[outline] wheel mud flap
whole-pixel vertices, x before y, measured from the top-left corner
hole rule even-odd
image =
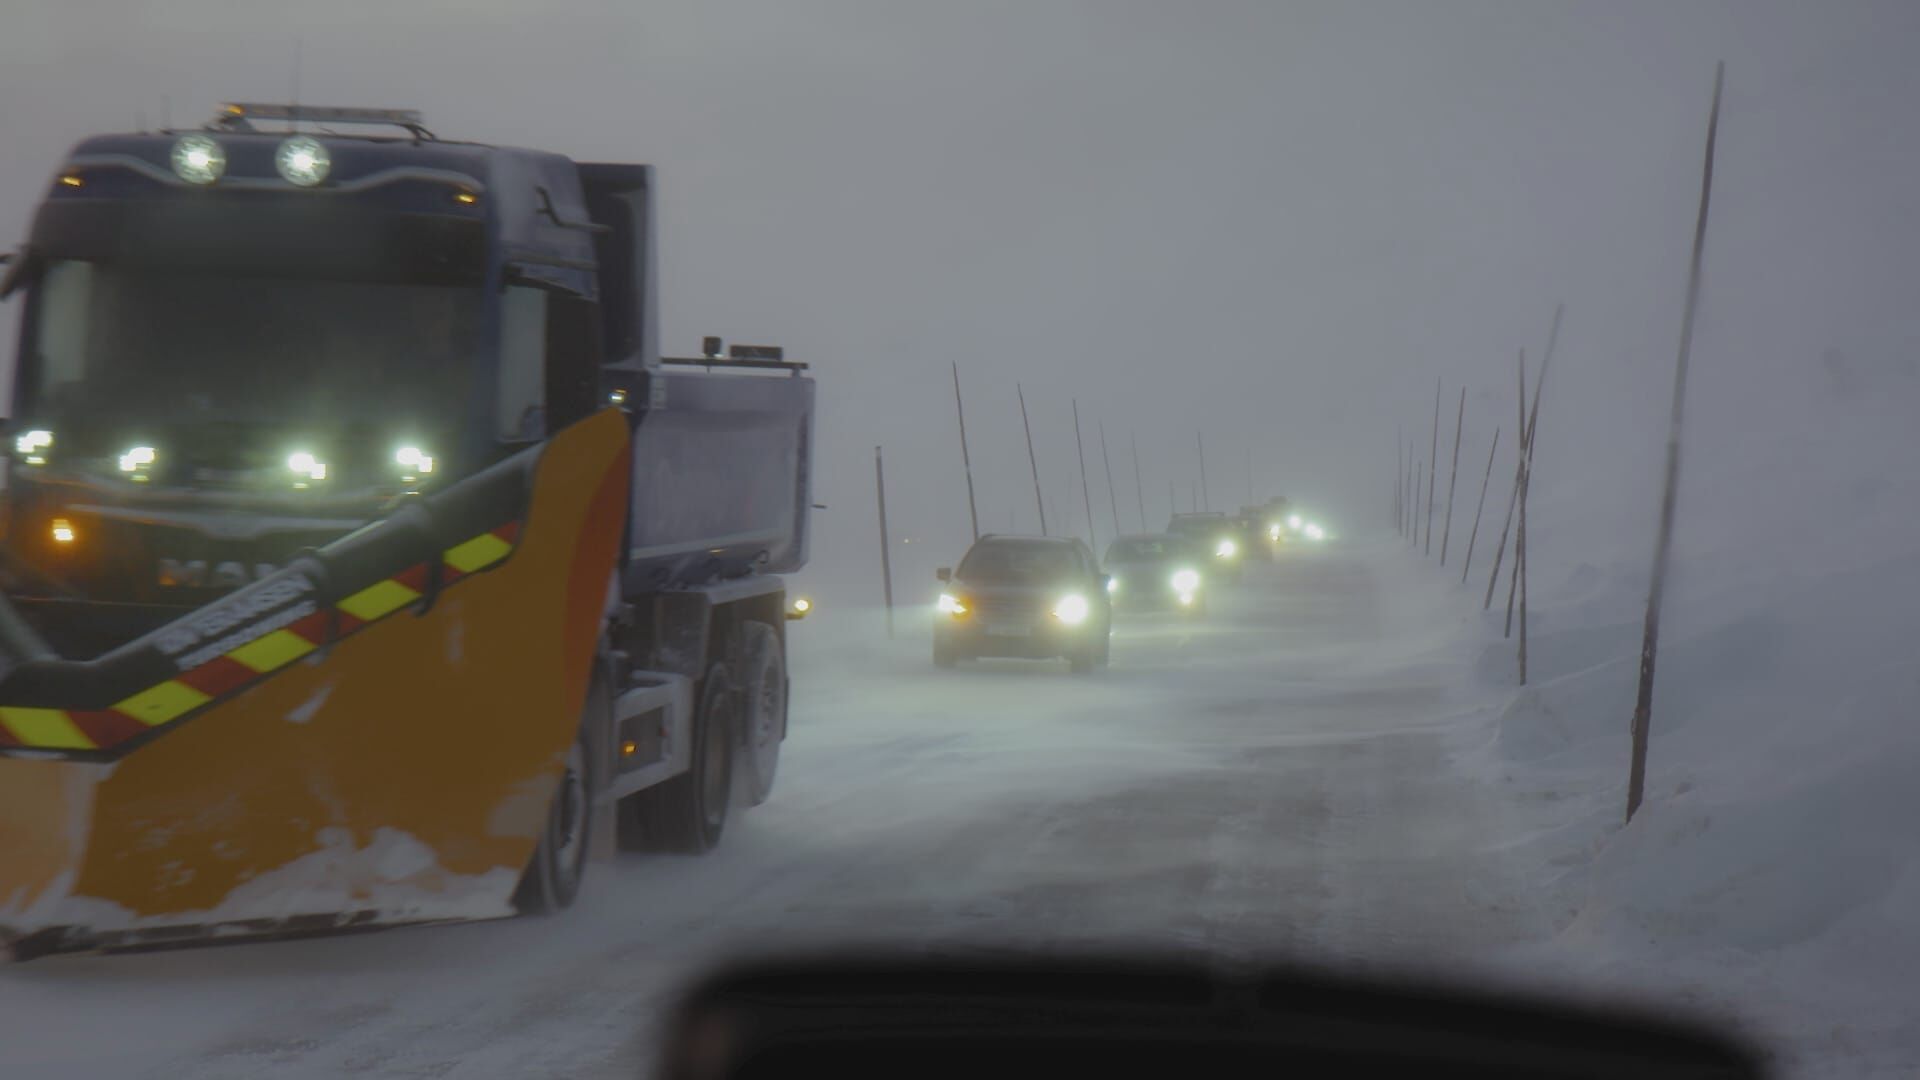
[[[20,665],[0,682],[0,941],[53,933],[77,943],[194,925],[263,928],[324,914],[355,923],[510,915],[512,892],[536,844],[583,706],[628,503],[631,457],[626,417],[608,410],[570,427],[536,450],[425,498],[421,514],[382,520],[315,553],[304,577],[289,570],[95,661]],[[314,587],[288,619],[259,619],[237,631],[206,620],[238,603],[250,619],[287,573]]]

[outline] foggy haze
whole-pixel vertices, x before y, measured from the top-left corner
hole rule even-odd
[[[820,390],[814,557],[801,581],[839,604],[876,602],[872,447],[885,451],[898,593],[909,603],[969,538],[948,363],[961,365],[983,529],[1036,527],[1014,386],[1024,384],[1054,529],[1085,532],[1069,405],[1077,397],[1087,438],[1095,526],[1104,546],[1113,529],[1096,432],[1105,423],[1124,527],[1139,526],[1129,447],[1138,439],[1148,526],[1164,525],[1170,479],[1184,504],[1198,480],[1195,433],[1205,432],[1212,506],[1231,510],[1252,495],[1289,494],[1349,533],[1387,526],[1396,426],[1425,453],[1435,377],[1444,381],[1443,455],[1459,385],[1469,386],[1462,480],[1480,467],[1493,423],[1505,426],[1496,474],[1511,469],[1513,355],[1523,346],[1536,366],[1555,302],[1569,305],[1544,411],[1536,496],[1593,502],[1582,522],[1638,538],[1652,515],[1713,62],[1729,72],[1693,390],[1688,484],[1768,443],[1833,348],[1867,369],[1911,356],[1920,336],[1909,271],[1920,230],[1913,5],[1421,3],[452,3],[292,5],[29,3],[11,6],[0,53],[0,230],[17,239],[67,147],[90,132],[203,121],[220,101],[287,99],[314,103],[418,108],[441,136],[547,148],[584,160],[647,161],[661,169],[662,348],[690,355],[702,334],[781,346],[813,366]],[[1776,504],[1713,507],[1729,527],[1769,527]]]

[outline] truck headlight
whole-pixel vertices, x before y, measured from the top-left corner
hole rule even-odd
[[[1086,597],[1078,594],[1070,594],[1061,598],[1054,608],[1052,613],[1064,624],[1071,626],[1082,624],[1088,617],[1091,609]]]
[[[226,166],[226,157],[220,144],[209,136],[191,133],[177,140],[171,152],[171,163],[174,171],[183,180],[196,185],[208,185],[219,179]]]
[[[327,176],[330,166],[330,155],[319,141],[307,136],[296,135],[284,140],[277,149],[275,156],[275,166],[280,175],[289,182],[298,186],[309,187],[319,184]]]
[[[1200,576],[1195,570],[1182,568],[1172,575],[1170,582],[1173,589],[1183,594],[1190,594],[1196,591],[1200,584]]]
[[[964,615],[968,610],[967,606],[957,597],[952,594],[943,592],[939,595],[936,605],[938,611],[953,616]]]
[[[1215,554],[1220,558],[1232,558],[1238,551],[1237,545],[1232,539],[1221,539],[1218,544]]]

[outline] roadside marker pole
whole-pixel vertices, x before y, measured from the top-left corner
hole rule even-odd
[[[1675,374],[1662,505],[1647,607],[1635,710],[1632,719],[1632,753],[1626,820],[1631,821],[1643,798],[1661,607],[1675,515],[1686,383],[1695,316],[1697,306],[1710,199],[1724,65],[1717,65],[1707,136],[1699,210],[1695,230],[1681,336]]]
[[[1506,545],[1516,508],[1526,446],[1525,393],[1525,378],[1524,347],[1519,351],[1519,390],[1516,407],[1519,427],[1520,446],[1516,460],[1516,469],[1507,513],[1496,548],[1495,560],[1483,604],[1483,611],[1489,610],[1503,562]]]
[[[1431,555],[1431,531],[1436,483],[1435,478],[1437,467],[1437,440],[1439,409],[1441,393],[1441,381],[1437,376],[1435,404],[1433,416],[1432,441],[1428,462],[1429,470],[1426,486],[1426,501],[1424,554]]]
[[[1118,514],[1117,497],[1106,440],[1104,434],[1104,422],[1102,419],[1099,423],[1099,435],[1103,464],[1109,489],[1109,500],[1114,526],[1114,535],[1117,540],[1122,531]]]
[[[1082,491],[1091,548],[1097,553],[1099,549],[1097,541],[1097,533],[1091,509],[1090,491],[1087,480],[1084,449],[1077,407],[1077,399],[1072,399],[1072,409]]]
[[[1463,564],[1461,581],[1463,585],[1467,582],[1478,529],[1490,480],[1491,472],[1501,431],[1497,426],[1489,450],[1489,457],[1483,481],[1483,488],[1476,510],[1473,527],[1470,533],[1469,544]]]
[[[894,637],[893,600],[890,565],[890,545],[885,506],[884,477],[881,447],[875,446],[876,486],[881,549],[881,561],[887,630],[889,638]]]
[[[1045,510],[1037,468],[1037,459],[1035,454],[1022,387],[1017,382],[1016,390],[1020,403],[1020,407],[1032,474],[1041,535],[1048,535]]]
[[[1450,472],[1449,495],[1443,529],[1443,540],[1440,558],[1440,565],[1445,567],[1450,538],[1451,518],[1455,498],[1464,413],[1466,389],[1462,386],[1456,425],[1456,437],[1454,445]]]
[[[1144,491],[1137,447],[1137,435],[1130,437],[1133,462],[1136,475],[1136,492],[1139,508],[1141,527],[1143,532],[1147,531],[1144,503]]]
[[[980,535],[979,522],[964,419],[964,411],[957,368],[957,361],[952,361],[952,369],[961,447],[967,487],[969,512],[974,541],[978,540]]]

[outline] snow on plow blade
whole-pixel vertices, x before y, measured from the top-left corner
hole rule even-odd
[[[0,679],[0,942],[27,953],[177,938],[189,928],[247,933],[511,914],[511,895],[532,853],[581,713],[627,506],[630,453],[626,420],[611,410],[300,559],[278,573],[92,661],[20,659]]]

